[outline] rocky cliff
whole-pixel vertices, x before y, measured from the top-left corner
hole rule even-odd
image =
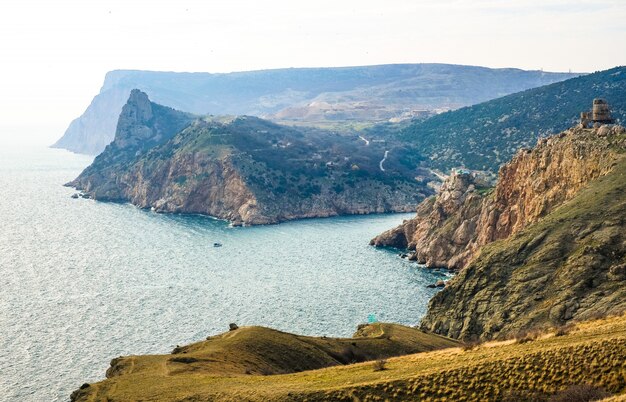
[[[467,187],[465,204],[480,205],[464,217],[465,208],[459,206],[443,224],[456,223],[447,229],[430,227],[428,218],[418,217],[414,226],[428,227],[427,239],[410,237],[417,246],[450,242],[459,239],[450,237],[463,225],[475,224],[476,230],[469,233],[470,242],[456,242],[462,254],[469,255],[460,266],[464,268],[431,302],[421,325],[425,329],[456,338],[502,338],[522,330],[545,326],[559,326],[571,320],[580,320],[607,313],[618,313],[626,309],[626,239],[623,228],[626,221],[626,200],[623,196],[626,185],[626,136],[624,128],[604,126],[598,129],[573,129],[540,142],[533,151],[520,151],[512,161],[501,169],[499,181],[493,193],[482,198],[478,204],[474,200],[477,196]],[[427,247],[416,251],[427,258],[431,251]]]
[[[573,128],[553,137],[541,139],[533,150],[521,149],[511,161],[500,169],[498,181],[494,189],[487,189],[477,185],[470,172],[453,173],[442,186],[439,194],[434,198],[426,201],[419,206],[415,218],[374,238],[370,243],[377,246],[405,247],[415,251],[411,258],[430,267],[445,267],[458,270],[466,266],[483,246],[493,241],[506,238],[545,216],[557,207],[573,197],[590,182],[610,172],[620,155],[613,141],[623,131],[621,127],[604,127],[597,129]]]
[[[122,179],[120,173],[125,171],[130,163],[153,147],[167,141],[186,126],[194,119],[193,115],[179,111],[150,102],[146,94],[138,90],[133,90],[123,108],[118,120],[115,141],[108,146],[103,153],[97,156],[92,164],[84,170],[78,178],[67,184],[83,191],[96,199],[113,200],[124,200],[128,185]]]
[[[219,118],[212,117],[196,118],[150,102],[144,93],[134,90],[120,117],[115,140],[76,180],[68,184],[99,200],[127,201],[143,208],[151,208],[159,212],[201,213],[229,220],[238,224],[268,224],[292,219],[340,215],[411,211],[429,192],[427,171],[420,172],[420,159],[411,147],[388,142],[369,144],[354,136],[346,136],[324,130],[286,127],[253,117]],[[416,173],[422,175],[420,181],[415,180]]]

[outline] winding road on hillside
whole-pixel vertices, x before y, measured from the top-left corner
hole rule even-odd
[[[383,164],[387,158],[389,152],[390,151],[386,150],[383,158],[379,163],[380,170],[384,172],[385,170],[383,166]]]

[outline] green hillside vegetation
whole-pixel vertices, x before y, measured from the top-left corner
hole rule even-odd
[[[376,181],[372,185],[406,186],[417,189],[421,183],[416,183],[415,178],[420,172],[421,157],[415,148],[392,142],[372,143],[368,146],[356,135],[348,135],[307,127],[294,128],[277,124],[251,116],[241,116],[228,121],[217,121],[211,118],[197,120],[194,124],[167,143],[152,150],[146,157],[147,161],[158,163],[175,155],[201,153],[216,158],[231,155],[234,164],[258,193],[279,196],[286,193],[300,197],[320,193],[325,186],[339,194],[347,187],[354,187],[357,182],[369,180]],[[385,161],[384,172],[380,170],[379,163],[387,149],[391,156]],[[420,173],[425,177],[429,176],[428,170],[424,170]]]
[[[573,125],[578,121],[581,112],[591,110],[593,99],[599,97],[607,99],[612,109],[613,116],[619,121],[626,122],[626,66],[611,69],[524,91],[472,106],[441,114],[426,120],[416,122],[401,132],[399,137],[416,145],[424,155],[430,158],[429,165],[446,171],[453,167],[465,166],[471,169],[497,171],[500,165],[508,161],[517,150],[522,147],[532,148],[539,137],[543,137],[560,132]]]
[[[626,236],[624,230],[626,219],[626,159],[622,156],[609,174],[593,181],[572,199],[559,207],[536,223],[509,238],[483,246],[478,257],[431,300],[428,312],[422,323],[422,327],[455,338],[502,338],[517,331],[563,324],[573,319],[586,319],[600,314],[626,312]],[[615,152],[623,155],[626,135],[612,136]]]
[[[169,401],[391,401],[411,400],[435,401],[545,401],[573,386],[586,385],[600,394],[600,387],[605,395],[622,393],[626,388],[626,316],[620,316],[547,331],[532,339],[488,343],[469,347],[459,347],[448,340],[397,326],[382,325],[369,327],[373,333],[367,338],[359,337],[349,340],[300,337],[258,327],[244,328],[187,347],[177,348],[177,354],[158,356],[135,356],[114,360],[107,381],[84,385],[72,395],[75,402],[150,400]],[[296,370],[323,364],[346,344],[355,349],[367,349],[372,352],[381,345],[394,344],[403,349],[419,346],[420,342],[429,342],[431,349],[449,348],[388,359],[384,363],[379,361],[342,365],[337,360],[331,367],[301,372]],[[267,369],[289,374],[265,375],[260,371]],[[251,368],[247,375],[246,366]]]

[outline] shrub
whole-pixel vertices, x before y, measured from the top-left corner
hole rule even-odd
[[[376,371],[382,371],[387,369],[386,364],[387,366],[387,360],[385,359],[378,359],[380,360],[376,360],[373,365],[373,370]]]
[[[464,342],[462,346],[462,350],[465,351],[470,351],[476,349],[482,343],[478,340],[477,339],[473,340],[469,340]]]
[[[585,384],[583,385],[573,385],[553,395],[549,400],[551,402],[586,402],[600,400],[611,396],[608,392],[601,388],[591,385]]]
[[[515,335],[515,339],[517,343],[521,344],[531,342],[535,340],[539,337],[541,333],[539,331],[535,330],[522,330]]]
[[[354,349],[350,347],[345,347],[338,353],[330,353],[331,356],[338,361],[343,364],[349,364],[361,362],[368,360],[367,356],[366,356],[361,352]]]
[[[198,362],[198,360],[197,358],[189,357],[174,357],[176,358],[171,358],[170,361],[173,362],[189,364],[191,363]]]
[[[563,336],[568,334],[576,328],[575,324],[570,323],[568,324],[557,327],[555,332],[555,336]]]

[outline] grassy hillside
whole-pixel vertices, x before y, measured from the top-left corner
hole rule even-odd
[[[219,357],[210,363],[171,361],[179,357],[203,357],[202,350],[210,343],[227,341],[220,338],[190,346],[187,354],[125,358],[130,362],[125,370],[100,383],[85,385],[74,394],[75,401],[124,401],[137,400],[170,401],[381,401],[421,400],[428,401],[498,401],[547,401],[549,396],[561,392],[572,385],[589,384],[614,394],[626,391],[626,315],[578,324],[576,328],[547,332],[535,340],[494,342],[470,348],[451,347],[446,349],[388,359],[382,371],[380,363],[368,362],[281,375],[264,375],[235,373],[230,363],[223,365]],[[294,349],[284,346],[285,338],[278,336],[253,340],[255,350],[267,347],[271,354],[261,358],[274,365]],[[297,343],[307,339],[307,351],[334,341],[290,336]],[[254,328],[243,329],[221,336],[237,343],[238,332],[260,331]],[[390,339],[380,338],[380,342],[394,342],[407,337],[392,333]],[[194,364],[215,365],[212,370],[194,369]],[[234,357],[254,362],[245,352]],[[363,345],[366,339],[348,340]]]
[[[622,122],[626,121],[626,66],[611,69],[510,95],[483,103],[438,115],[424,121],[417,122],[401,132],[400,137],[415,144],[422,152],[424,156],[430,157],[432,166],[446,171],[452,167],[466,166],[471,169],[496,171],[501,164],[508,161],[519,147],[533,147],[538,138],[563,131],[577,122],[581,112],[590,110],[593,98],[602,97],[609,101],[615,118]]]

